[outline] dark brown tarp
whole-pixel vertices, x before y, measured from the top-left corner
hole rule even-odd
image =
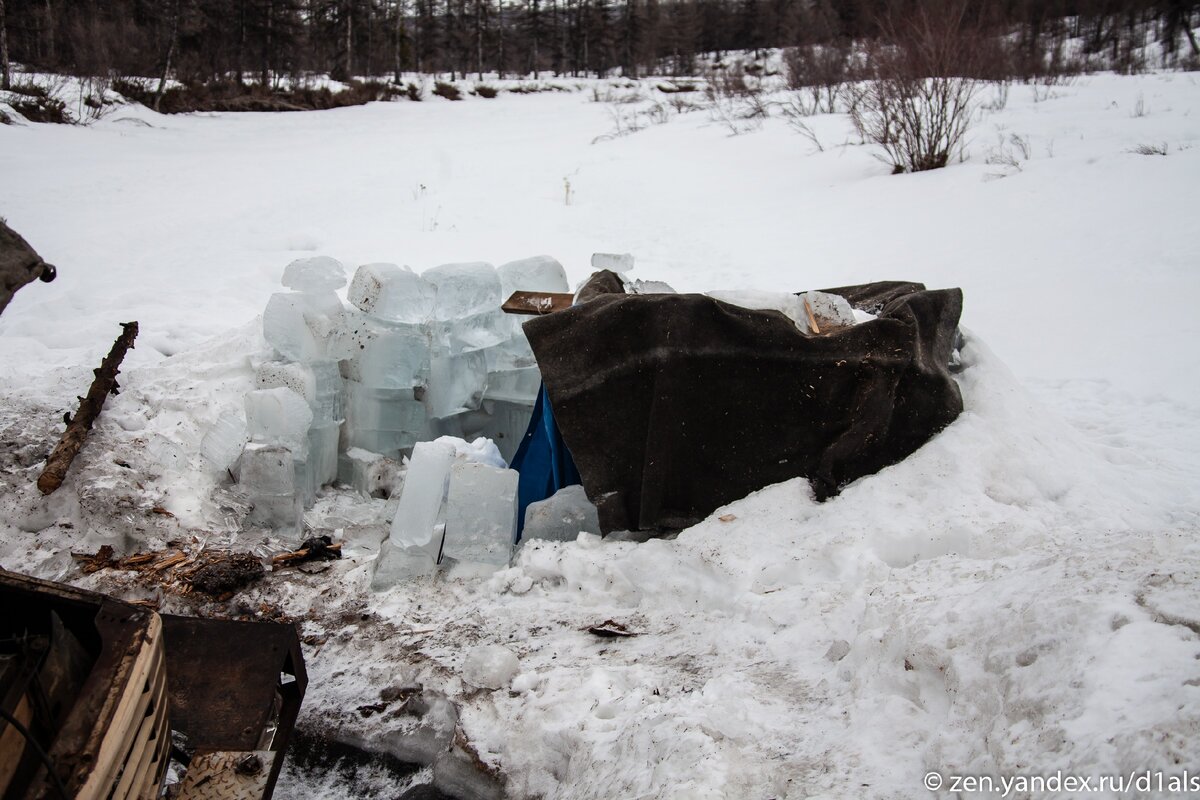
[[[828,289],[879,318],[826,335],[805,336],[780,312],[748,310],[700,295],[624,295],[612,274],[597,273],[583,294],[591,298],[569,310],[533,319],[525,323],[561,433],[573,456],[604,531],[683,528],[702,519],[719,507],[768,485],[800,476],[809,479],[818,500],[835,495],[845,484],[905,458],[956,418],[962,409],[961,395],[948,370],[963,303],[959,289],[929,291],[922,284],[894,282]]]
[[[56,272],[54,267],[46,263],[28,243],[0,219],[0,313],[4,310],[17,290],[36,279],[48,282],[54,279]]]

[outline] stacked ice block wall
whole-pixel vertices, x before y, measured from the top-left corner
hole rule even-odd
[[[376,263],[359,266],[347,290],[348,308],[335,293],[347,283],[341,263],[324,257],[295,261],[284,270],[283,285],[292,291],[273,294],[264,313],[264,335],[277,356],[256,369],[256,389],[246,397],[244,421],[233,412],[223,414],[201,444],[207,460],[220,471],[231,467],[254,505],[253,523],[298,533],[302,508],[311,504],[319,488],[338,479],[370,494],[376,488],[371,465],[380,457],[398,461],[420,443],[448,435],[470,440],[482,436],[494,441],[505,462],[512,459],[528,424],[541,378],[521,325],[524,318],[504,314],[499,306],[515,290],[568,292],[564,269],[556,260],[543,256],[507,263],[497,269],[486,263],[447,264],[419,274],[394,264]],[[463,476],[463,487],[487,483]],[[285,465],[290,460],[293,476],[287,481]]]

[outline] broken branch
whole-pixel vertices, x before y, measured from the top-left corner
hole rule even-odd
[[[48,495],[60,487],[70,466],[83,444],[87,435],[101,411],[108,395],[114,391],[119,367],[128,350],[132,347],[138,332],[138,322],[122,323],[123,332],[114,343],[108,355],[97,370],[87,396],[81,399],[78,411],[71,419],[59,442],[48,459],[45,467],[36,484],[43,495]]]

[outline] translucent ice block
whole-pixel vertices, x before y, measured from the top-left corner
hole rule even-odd
[[[415,399],[414,389],[383,389],[366,386],[356,381],[346,382],[347,392],[347,423],[353,428],[398,431],[418,433],[424,428],[426,413],[423,403]]]
[[[531,291],[565,293],[570,291],[564,267],[555,259],[544,255],[509,262],[497,268],[501,283],[503,299],[506,300],[515,291]]]
[[[344,441],[347,447],[356,448],[377,452],[392,459],[397,459],[411,451],[412,447],[419,441],[428,438],[423,432],[393,431],[354,427],[350,427]]]
[[[540,371],[535,367],[528,367],[523,369],[505,370],[489,372],[484,396],[484,400],[499,400],[533,406],[541,381]]]
[[[458,462],[451,467],[445,512],[446,532],[442,555],[459,561],[507,565],[510,561],[516,533],[518,472],[470,462]]]
[[[800,297],[791,293],[748,290],[718,290],[705,293],[710,297],[732,305],[754,310],[775,310],[781,312],[790,319],[801,331],[808,332],[809,328],[806,314]]]
[[[437,291],[434,309],[435,320],[449,321],[498,309],[503,301],[499,276],[492,265],[481,262],[449,264],[433,268],[423,273],[425,280],[434,285]]]
[[[509,338],[502,342],[485,350],[489,372],[517,369],[536,366],[536,360],[531,347],[521,327],[521,321],[523,317],[515,315],[507,315],[510,333]]]
[[[295,361],[309,361],[329,357],[329,340],[342,323],[343,306],[335,293],[331,291],[320,293],[276,293],[271,296],[263,315],[263,327],[264,337],[283,358]]]
[[[315,377],[311,368],[303,363],[291,361],[268,361],[259,366],[256,372],[256,386],[260,389],[288,388],[305,399],[311,406],[316,394]]]
[[[246,520],[252,525],[271,528],[279,535],[293,542],[298,542],[301,529],[303,510],[302,499],[298,494],[278,495],[266,495],[252,494],[250,498],[252,505]]]
[[[346,277],[343,265],[335,259],[325,256],[299,259],[292,262],[285,267],[281,281],[284,286],[296,291],[312,293],[334,291],[346,285]]]
[[[634,266],[634,258],[632,254],[594,253],[591,258],[591,265],[594,270],[610,270],[619,273],[627,273],[633,270]]]
[[[250,437],[243,414],[235,409],[228,409],[219,415],[217,420],[202,438],[200,448],[201,455],[207,464],[217,472],[223,473],[234,465]]]
[[[307,363],[275,361],[266,362],[259,367],[256,374],[256,384],[259,389],[288,388],[302,396],[313,411],[314,424],[324,424],[342,419],[343,411],[343,385],[337,362],[325,360]]]
[[[487,361],[483,352],[478,351],[456,355],[435,349],[431,362],[429,385],[424,394],[424,402],[430,417],[439,418],[478,408],[486,388],[487,374]]]
[[[383,320],[400,323],[420,324],[428,320],[433,312],[435,288],[408,268],[386,263],[360,265],[348,290],[348,301],[364,312]]]
[[[335,423],[327,423],[322,425],[314,425],[308,432],[308,466],[310,481],[310,487],[314,492],[337,479],[338,461],[339,424]]]
[[[557,541],[575,541],[581,531],[597,535],[601,534],[596,507],[589,500],[583,487],[575,484],[564,488],[545,500],[533,503],[527,506],[522,540],[538,539]]]
[[[313,421],[313,411],[300,395],[288,388],[280,388],[255,390],[246,394],[245,403],[247,426],[252,440],[256,442],[286,444],[296,452],[304,451],[308,431]]]
[[[434,542],[434,531],[445,500],[450,473],[455,460],[455,448],[451,443],[433,441],[419,443],[414,447],[399,504],[391,525],[390,541],[398,547],[425,547],[433,558],[437,557],[441,542]]]
[[[245,447],[238,462],[238,483],[249,495],[290,495],[296,491],[296,474],[293,453],[287,446],[269,444],[251,443]]]
[[[503,344],[513,336],[513,317],[496,308],[447,321],[441,321],[434,324],[439,345],[448,348],[450,354],[454,355],[481,350]]]
[[[802,301],[807,300],[809,307],[823,332],[828,328],[841,328],[856,325],[856,320],[853,309],[845,298],[839,295],[817,291],[809,291],[800,296]]]
[[[527,429],[532,415],[532,406],[498,401],[484,401],[480,409],[434,421],[435,429],[430,435],[458,437],[467,440],[473,440],[481,437],[491,442],[499,456],[494,466],[505,466],[512,460]],[[475,458],[478,462],[484,459]]]
[[[182,447],[166,437],[157,434],[153,434],[146,438],[146,451],[154,462],[162,469],[169,471],[181,471],[186,469],[188,460]]]
[[[401,389],[422,385],[428,380],[430,356],[430,332],[427,326],[384,323],[358,314],[345,329],[344,335],[351,340],[342,370],[345,377],[373,387]]]
[[[344,417],[344,402],[345,388],[337,361],[326,360],[310,362],[309,366],[314,376],[315,394],[312,399],[306,397],[314,412],[314,424],[321,424],[327,421],[341,421]]]
[[[389,497],[391,487],[399,482],[397,472],[399,466],[396,461],[381,454],[356,447],[352,447],[339,456],[338,480],[371,497]]]
[[[677,292],[667,283],[660,281],[636,279],[631,282],[627,288],[628,293],[643,295],[650,294],[673,294]]]

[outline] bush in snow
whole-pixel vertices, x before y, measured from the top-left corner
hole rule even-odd
[[[931,9],[925,4],[918,5],[903,16],[894,15],[884,22],[886,44],[872,43],[867,52],[866,70],[869,80],[848,87],[851,119],[860,137],[883,148],[882,159],[893,167],[893,173],[924,171],[944,167],[961,149],[974,109],[974,98],[979,87],[978,40],[966,24],[968,5],[962,0],[949,0],[943,8]]]
[[[452,84],[440,81],[437,81],[433,90],[433,94],[452,101],[461,100],[461,92],[457,87]]]

